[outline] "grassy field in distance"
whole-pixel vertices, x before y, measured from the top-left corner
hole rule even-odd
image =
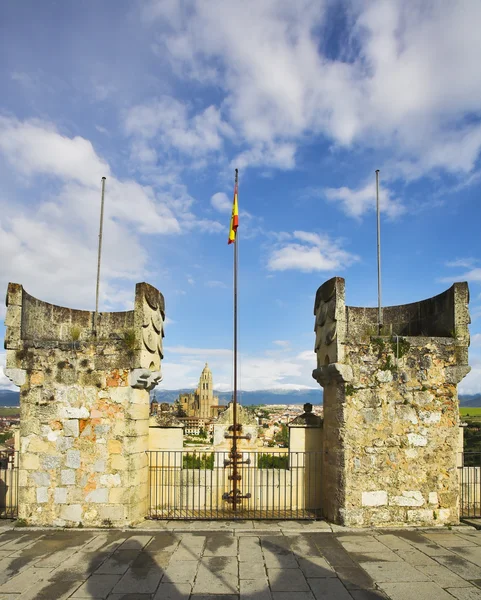
[[[463,417],[480,417],[481,419],[481,407],[460,407],[460,415]]]
[[[18,407],[0,407],[0,417],[14,416],[20,414],[20,408]]]

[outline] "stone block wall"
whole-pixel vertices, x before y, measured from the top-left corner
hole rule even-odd
[[[457,385],[468,372],[469,320],[467,283],[458,283],[439,296],[411,305],[383,308],[383,326],[379,329],[377,308],[345,307],[344,279],[333,278],[318,289],[315,303],[317,368],[312,375],[324,388],[323,511],[328,520],[351,526],[418,525],[437,525],[459,522],[459,498],[457,464],[459,449],[459,411]]]
[[[9,284],[7,295],[6,334],[6,374],[20,389],[19,517],[34,525],[76,526],[125,525],[139,521],[148,513],[148,469],[149,391],[161,378],[164,301],[159,291],[144,282],[136,286],[134,311],[96,314],[52,305],[33,298],[19,284]]]

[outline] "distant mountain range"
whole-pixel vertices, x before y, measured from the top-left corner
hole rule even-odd
[[[322,404],[323,399],[322,388],[317,389],[285,390],[277,390],[241,391],[238,397],[240,402],[245,405],[251,405],[296,404],[303,404],[308,402],[314,405],[318,404]],[[160,402],[167,402],[172,403],[176,400],[180,393],[187,393],[192,391],[191,389],[177,390],[165,390],[159,389],[155,391],[156,399]],[[0,406],[19,406],[19,391],[0,390]],[[460,395],[460,405],[464,407],[481,407],[481,394],[476,394],[472,395]],[[232,392],[215,392],[222,404],[226,404],[231,400]]]
[[[14,407],[19,406],[19,391],[5,390],[0,390],[0,406],[9,407]]]
[[[461,395],[459,396],[460,400],[460,406],[465,407],[481,407],[481,394],[476,394],[472,395]]]
[[[19,391],[4,390],[0,390],[0,406],[10,407],[14,407],[19,406]]]
[[[314,405],[321,404],[323,399],[322,388],[317,389],[283,390],[274,389],[272,390],[247,391],[239,391],[238,396],[239,402],[244,405],[259,405],[263,404],[267,405],[282,404],[301,404],[309,402]],[[192,392],[192,389],[180,390],[168,390],[156,389],[155,393],[157,401],[173,403],[178,398],[179,394]],[[218,392],[214,390],[214,394],[219,397],[219,401],[223,405],[227,404],[232,398],[232,392]]]

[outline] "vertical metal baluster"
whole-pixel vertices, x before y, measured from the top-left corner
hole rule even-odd
[[[296,513],[296,519],[300,518],[299,517],[299,502],[300,504],[299,495],[299,452],[296,452],[296,488],[297,492]]]
[[[14,464],[16,472],[15,488],[16,490],[15,501],[14,516],[18,518],[18,512],[19,478],[19,452],[17,451],[16,450],[14,460]]]
[[[308,497],[305,508],[306,508],[305,517],[309,516],[311,508],[310,504],[311,502],[311,460],[312,452],[306,452],[304,465],[305,475],[308,479]]]
[[[280,492],[281,484],[281,472],[279,464],[280,466],[281,454],[279,450],[278,452],[277,459],[275,464],[277,465],[276,471],[278,476],[277,477],[277,481],[279,486],[278,489],[278,513],[281,518],[284,518],[282,511]]]
[[[204,519],[207,515],[205,513],[205,506],[201,511],[201,478],[202,470],[204,473],[204,483],[206,480],[206,454],[204,454],[204,469],[202,469],[202,458],[200,462],[199,475],[199,488],[198,493],[199,501],[198,499],[199,505],[199,515],[203,515],[202,519],[203,517]]]
[[[262,490],[263,474],[260,468],[257,474],[256,484],[258,489],[256,495],[258,499],[257,502],[257,518],[259,518],[262,514]],[[257,467],[257,462],[256,465]]]
[[[172,511],[171,502],[172,492],[171,494],[170,479],[170,451],[161,451],[161,473],[162,485],[166,489],[162,492],[165,494],[165,498],[164,507],[165,505],[164,513],[166,518],[175,518]]]

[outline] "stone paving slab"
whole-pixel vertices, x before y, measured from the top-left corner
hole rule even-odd
[[[193,584],[198,568],[198,560],[184,561],[172,560],[165,570],[165,573],[163,581],[169,583]]]
[[[481,592],[478,588],[472,587],[469,588],[465,587],[460,588],[448,588],[447,591],[460,600],[481,600]]]
[[[412,566],[406,563],[378,562],[365,562],[360,564],[361,566],[376,583],[385,582],[417,582],[428,581],[428,577],[423,573]]]
[[[349,592],[354,600],[386,600],[387,596],[383,593],[378,590],[354,590]]]
[[[278,523],[224,523],[223,530],[215,531],[204,521],[201,526],[186,531],[158,529],[113,531],[11,530],[0,527],[0,600],[66,600],[70,599],[139,600],[338,600],[451,600],[481,600],[481,532],[473,529],[434,530],[378,530],[347,532],[315,531],[310,523],[302,533]]]
[[[391,600],[452,600],[452,596],[435,583],[431,582],[415,582],[393,583],[385,582],[381,584],[381,589],[383,589]]]
[[[430,556],[426,554],[418,549],[413,547],[411,550],[400,550],[396,551],[399,560],[405,561],[411,565],[415,566],[422,565],[437,565],[436,561]]]
[[[266,577],[258,579],[248,579],[240,581],[240,599],[243,600],[263,600],[272,600],[272,595]]]
[[[336,579],[309,579],[308,582],[314,595],[316,600],[352,600],[352,597],[340,580]]]
[[[208,557],[200,559],[199,566],[193,589],[193,594],[207,594],[211,593],[226,594],[237,594],[239,589],[238,576],[238,564],[237,557]]]
[[[101,574],[93,573],[71,596],[71,598],[94,599],[100,598],[101,599],[105,599],[110,593],[121,577],[117,575]]]
[[[175,584],[162,581],[159,586],[153,600],[187,600],[191,597],[192,587],[187,584]],[[110,599],[107,600],[114,600],[114,598]]]
[[[326,559],[320,556],[311,556],[304,558],[298,557],[298,563],[300,568],[306,577],[314,578],[321,577],[323,578],[328,577],[336,577],[336,573],[334,570],[326,560]]]
[[[315,596],[310,592],[300,591],[302,592],[273,592],[272,594],[273,600],[315,600]],[[255,596],[252,600],[258,600]]]
[[[468,581],[481,579],[481,567],[457,555],[448,555],[446,556],[437,556],[436,561],[455,573],[455,574]]]
[[[261,558],[259,561],[251,563],[247,562],[239,562],[239,580],[257,580],[262,579],[266,577],[266,566]]]
[[[307,592],[311,590],[303,573],[300,569],[284,569],[268,568],[267,570],[270,589],[274,592],[301,592],[299,591]]]
[[[481,567],[481,546],[462,546],[460,547],[452,547],[452,551],[456,554],[465,559]]]
[[[54,581],[44,580],[39,582],[34,586],[20,595],[16,595],[16,599],[27,600],[66,600],[72,597],[72,594],[83,584],[82,580],[72,581],[73,580],[59,581]]]
[[[403,562],[403,558],[399,555],[401,551],[392,551],[386,547],[384,551],[374,552],[360,552],[358,549],[354,552],[349,553],[351,559],[358,563],[363,562]],[[409,552],[415,552],[412,548]]]

